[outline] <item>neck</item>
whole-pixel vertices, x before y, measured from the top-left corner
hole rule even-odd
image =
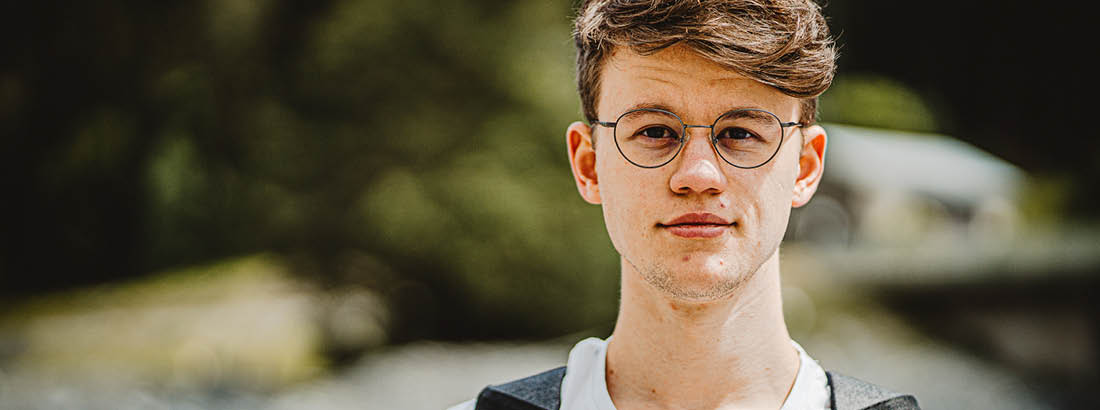
[[[606,378],[609,392],[617,408],[710,408],[780,408],[792,386],[799,367],[798,354],[791,344],[782,313],[777,251],[756,273],[730,296],[703,302],[678,300],[651,286],[624,261],[622,271],[622,301],[615,329],[608,345]]]

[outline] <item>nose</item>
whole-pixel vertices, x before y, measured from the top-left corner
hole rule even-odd
[[[686,137],[689,138],[674,162],[675,170],[669,181],[670,189],[677,194],[703,193],[714,194],[722,193],[726,181],[719,165],[719,159],[711,144],[709,127],[688,127]]]

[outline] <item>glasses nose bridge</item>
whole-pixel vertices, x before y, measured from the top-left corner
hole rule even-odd
[[[695,125],[682,123],[684,128],[681,145],[682,148],[677,152],[676,156],[681,158],[689,143],[692,136],[689,129],[696,128],[703,128],[708,130],[705,136],[705,143],[712,151],[716,153],[716,148],[714,145],[713,131],[714,127],[713,125]]]
[[[712,125],[698,125],[684,124],[684,130],[685,128],[684,137],[684,144],[686,144],[688,139],[690,138],[690,134],[688,132],[689,129],[694,128],[704,128],[708,129],[707,136],[708,141],[712,139],[712,137],[714,126]]]

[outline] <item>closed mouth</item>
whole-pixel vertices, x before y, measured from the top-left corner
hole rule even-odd
[[[669,232],[676,236],[686,238],[712,238],[720,236],[727,232],[728,228],[735,227],[738,223],[729,221],[714,214],[706,213],[688,213],[667,222],[658,223],[657,227],[666,229]]]
[[[710,213],[688,213],[680,216],[669,221],[656,224],[661,227],[678,226],[726,226],[735,225],[737,222],[731,222],[717,215]]]

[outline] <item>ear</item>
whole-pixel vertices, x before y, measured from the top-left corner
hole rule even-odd
[[[824,161],[827,144],[827,138],[825,130],[817,125],[801,129],[804,142],[802,146],[798,163],[799,167],[794,186],[792,202],[792,207],[800,207],[808,203],[816,191],[824,170]]]
[[[592,128],[581,122],[577,121],[572,123],[567,129],[566,138],[569,159],[572,171],[578,191],[584,200],[592,204],[601,204],[596,167],[596,158],[592,138]]]

